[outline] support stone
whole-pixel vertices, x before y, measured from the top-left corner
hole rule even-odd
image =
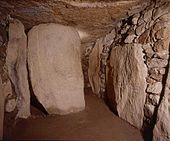
[[[84,85],[82,69],[81,65],[80,38],[77,32],[74,28],[57,24],[49,23],[51,24],[42,24],[34,27],[29,31],[28,36],[28,63],[32,87],[35,95],[39,101],[44,107],[49,114],[58,114],[63,115],[68,114],[74,112],[79,112],[85,108],[84,93]]]
[[[145,78],[147,75],[147,69],[145,64],[144,63],[142,49],[140,45],[136,44],[126,44],[128,45],[121,46],[117,46],[112,49],[110,59],[110,71],[108,74],[107,90],[107,94],[109,103],[114,111],[116,111],[121,118],[127,121],[136,127],[140,129],[142,128],[143,122],[144,113],[143,111],[146,95],[145,91],[146,87],[146,82]]]
[[[15,19],[9,24],[9,40],[7,50],[6,64],[8,72],[9,77],[15,88],[15,91],[17,95],[17,104],[18,112],[17,117],[22,118],[28,118],[30,115],[30,95],[28,81],[27,77],[28,77],[26,61],[27,57],[27,39],[26,35],[24,31],[24,26],[19,20]]]

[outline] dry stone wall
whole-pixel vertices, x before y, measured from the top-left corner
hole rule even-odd
[[[152,132],[155,124],[156,124],[154,131],[154,140],[169,140],[169,126],[165,119],[170,119],[168,108],[168,94],[166,94],[168,90],[164,91],[166,83],[167,76],[168,70],[169,50],[170,34],[170,29],[169,25],[170,21],[170,2],[166,1],[161,3],[157,3],[149,6],[144,10],[130,17],[119,22],[114,29],[114,36],[110,40],[111,44],[107,48],[108,50],[106,54],[104,52],[104,40],[102,40],[101,44],[103,47],[102,53],[100,53],[100,57],[98,61],[102,59],[100,66],[100,71],[97,70],[96,74],[99,74],[100,87],[101,90],[98,95],[101,97],[107,97],[108,90],[105,88],[109,86],[108,81],[114,81],[109,79],[111,78],[109,76],[106,80],[106,77],[109,73],[110,68],[114,68],[110,66],[110,61],[114,61],[114,57],[109,57],[114,48],[122,48],[127,45],[131,44],[136,45],[143,50],[143,59],[145,60],[139,59],[144,63],[147,68],[147,76],[143,78],[145,78],[146,84],[145,91],[139,95],[146,95],[145,101],[143,105],[137,110],[129,110],[130,115],[125,117],[121,116],[118,112],[118,102],[115,101],[115,93],[113,93],[113,96],[108,98],[109,100],[113,99],[112,103],[109,102],[111,106],[113,111],[136,127],[142,128],[152,136]],[[143,126],[138,126],[130,121],[129,116],[134,117],[134,120],[140,121],[141,117],[144,122],[143,121]],[[144,115],[139,118],[139,117],[132,116],[140,109],[144,111]],[[160,116],[164,116],[163,113],[166,112],[165,118],[159,118]],[[159,137],[155,135],[160,132],[161,136]],[[130,70],[135,74],[135,69]],[[119,97],[122,97],[126,94],[124,93]],[[140,67],[138,68],[142,70],[144,68]],[[123,77],[120,81],[124,81]],[[91,51],[95,50],[93,47]],[[119,55],[121,56],[121,50]],[[131,80],[130,76],[128,80]],[[131,104],[135,104],[133,101]],[[126,69],[130,68],[128,66]],[[89,64],[91,63],[89,60]]]

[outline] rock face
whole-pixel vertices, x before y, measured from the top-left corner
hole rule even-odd
[[[75,26],[88,34],[88,37],[84,39],[83,38],[84,42],[94,41],[98,38],[107,34],[111,30],[114,25],[114,22],[124,18],[128,15],[132,15],[145,8],[147,4],[149,4],[150,0],[141,0],[143,1],[135,0],[63,0],[51,1],[47,0],[43,1],[43,0],[39,1],[35,0],[14,1],[8,0],[0,0],[0,20],[6,16],[11,14],[11,17],[16,17],[24,24],[27,29],[29,29],[34,26],[43,23],[55,23],[72,26]]]
[[[32,86],[34,93],[41,104],[42,104],[49,114],[62,114],[60,115],[67,114],[73,112],[77,112],[82,110],[85,108],[84,93],[84,84],[81,64],[80,49],[80,39],[78,34],[74,28],[64,26],[56,24],[42,24],[37,26],[36,26],[31,29],[28,34],[28,62],[31,80]]]
[[[154,128],[153,135],[153,141],[169,141],[170,139],[170,64],[169,66],[169,70],[167,79],[165,87],[165,91],[164,91],[165,93],[161,101],[160,105],[158,109],[157,120],[156,124]]]
[[[27,54],[26,56],[27,50],[27,38],[24,31],[24,27],[22,23],[18,20],[14,20],[10,23],[9,28],[9,40],[7,50],[6,64],[8,71],[9,79],[10,77],[11,81],[15,87],[15,91],[17,95],[17,104],[18,112],[17,117],[23,118],[27,118],[30,114],[30,95],[28,81],[27,76],[28,78],[26,63]]]
[[[99,75],[100,71],[100,55],[102,52],[103,47],[102,43],[102,39],[99,39],[96,43],[92,51],[92,52],[89,57],[89,66],[88,71],[89,81],[93,91],[95,94],[99,94],[100,90],[100,73]]]
[[[124,119],[136,127],[141,128],[143,123],[144,112],[143,111],[146,95],[145,91],[146,87],[146,82],[145,78],[147,75],[147,69],[144,63],[142,49],[139,45],[134,44],[126,44],[128,45],[114,47],[111,52],[110,61],[110,67],[111,67],[108,78],[109,79],[108,84],[107,94],[109,99],[109,103],[111,103],[111,105],[121,118]]]
[[[0,140],[2,140],[3,136],[3,126],[4,112],[4,97],[2,85],[1,75],[0,77]]]

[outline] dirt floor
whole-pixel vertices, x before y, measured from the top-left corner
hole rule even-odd
[[[12,139],[14,140],[19,139],[23,140],[24,139],[32,139],[36,140],[41,139],[45,140],[49,139],[58,140],[63,140],[96,141],[143,141],[142,135],[141,135],[140,131],[130,125],[113,114],[101,100],[95,96],[90,94],[85,96],[86,104],[86,109],[81,112],[64,116],[59,116],[53,115],[43,116],[41,113],[37,113],[36,109],[33,109],[33,116],[25,120],[21,119],[16,122],[15,126],[11,127],[11,133],[6,134],[5,139]]]

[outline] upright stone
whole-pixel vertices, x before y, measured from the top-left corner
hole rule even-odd
[[[61,25],[57,24],[49,23],[51,24],[42,24],[34,27],[29,31],[28,36],[28,62],[31,80],[33,90],[35,95],[41,104],[42,104],[49,114],[58,114],[62,115],[80,111],[85,108],[84,93],[84,85],[82,69],[81,65],[80,46],[80,38],[77,32],[74,28]]]
[[[153,141],[169,141],[170,139],[170,64],[169,66],[169,70],[167,79],[165,87],[164,95],[161,101],[160,105],[158,109],[157,117],[157,121],[153,131]]]
[[[14,19],[9,25],[9,40],[7,49],[6,66],[7,64],[9,78],[10,78],[15,87],[15,91],[17,95],[17,104],[18,112],[17,117],[24,118],[28,118],[26,117],[30,116],[30,95],[28,81],[28,75],[26,62],[27,56],[27,39],[26,35],[24,31],[24,27],[22,23],[18,20]]]
[[[114,47],[111,52],[110,61],[110,71],[108,74],[107,81],[107,94],[109,102],[113,110],[116,111],[121,118],[127,121],[136,127],[141,128],[143,123],[144,112],[143,111],[146,95],[145,91],[146,87],[146,82],[145,78],[147,75],[147,69],[144,63],[142,49],[140,45],[134,44],[126,44],[128,45]]]
[[[4,97],[2,84],[1,75],[0,78],[0,140],[4,139],[3,138],[3,127],[4,113]]]
[[[100,78],[100,55],[102,52],[103,46],[102,42],[102,38],[98,40],[97,41],[89,57],[89,63],[88,74],[89,80],[92,90],[95,94],[99,94],[100,90],[100,83],[101,85]]]

